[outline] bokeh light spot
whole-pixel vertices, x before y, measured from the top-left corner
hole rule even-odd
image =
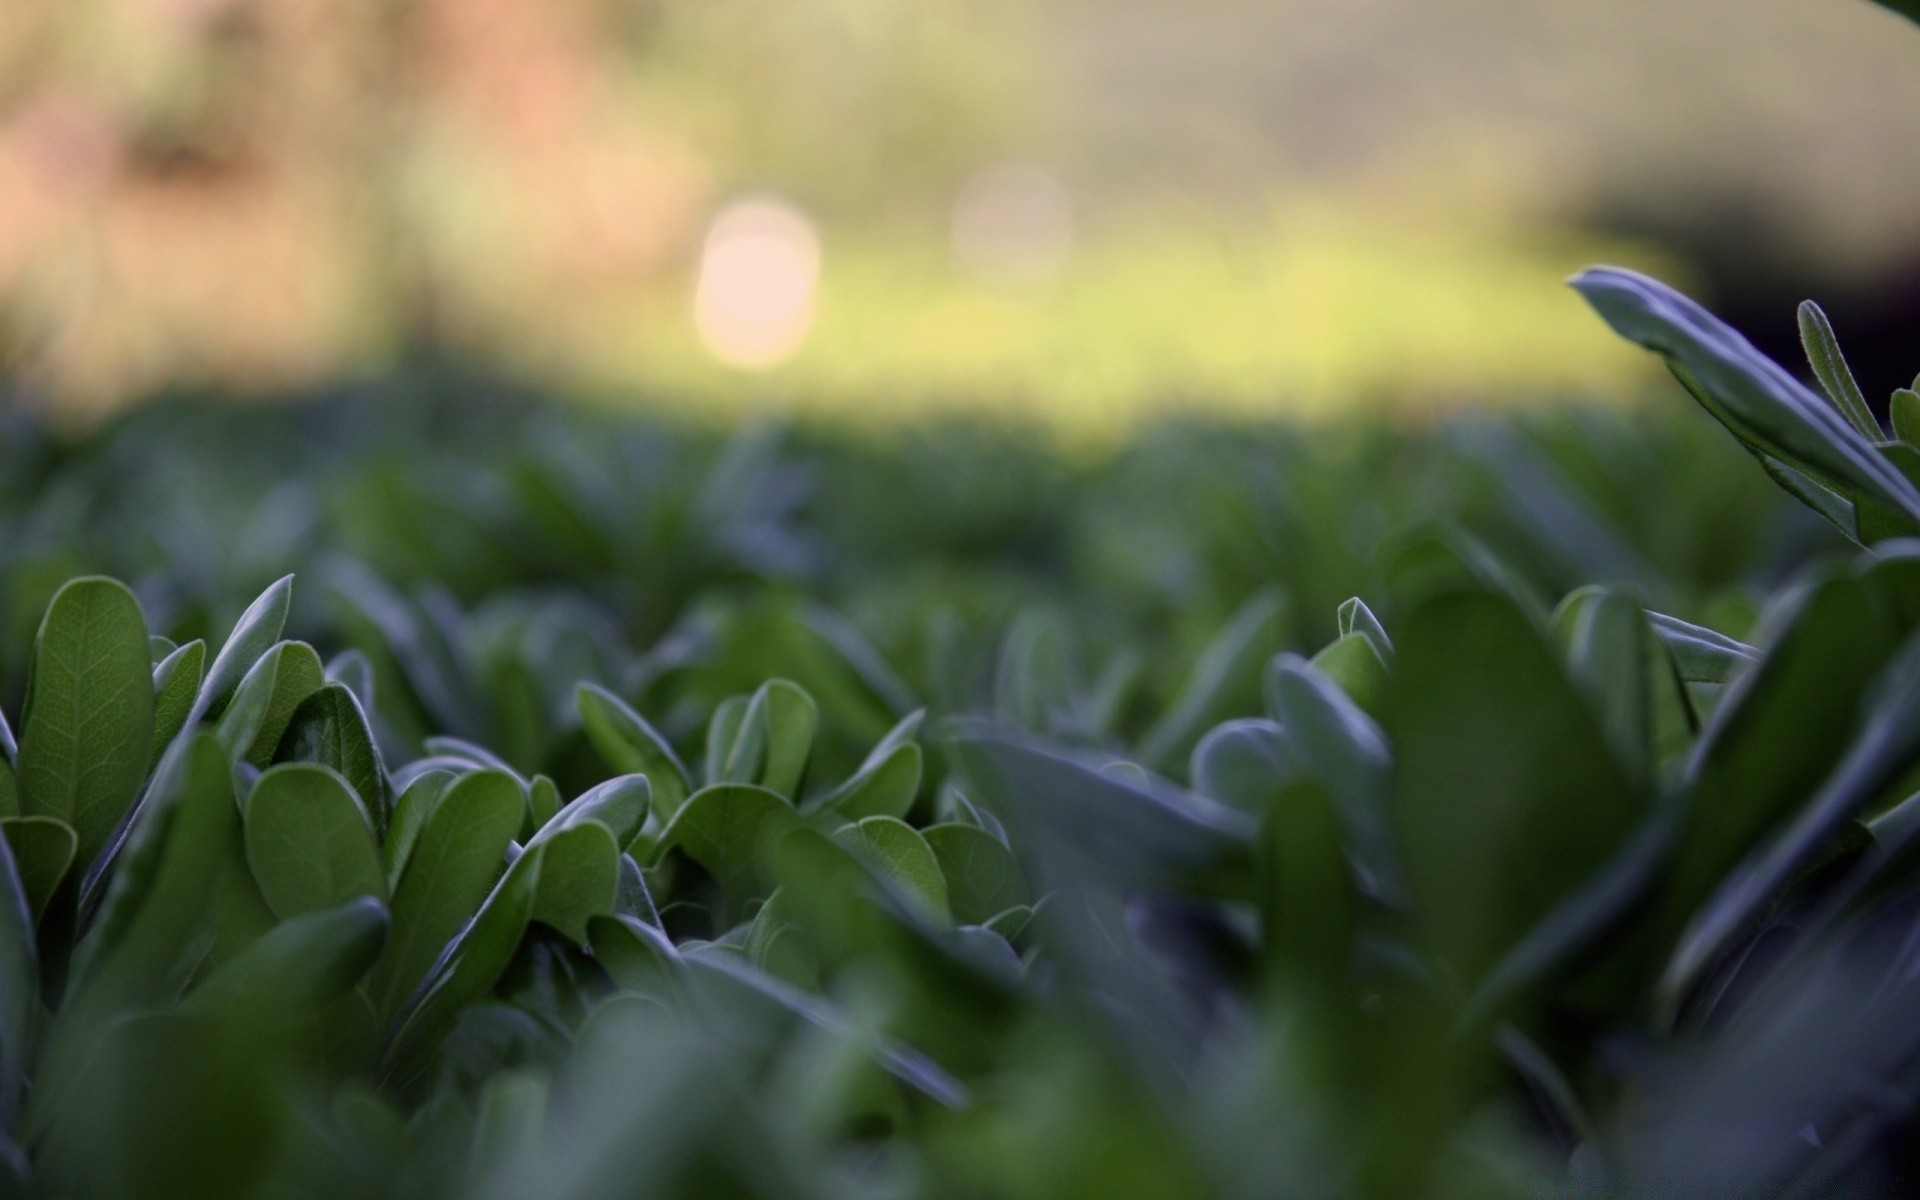
[[[771,368],[791,356],[805,340],[812,322],[820,264],[820,243],[813,221],[795,205],[777,198],[759,197],[738,200],[721,209],[710,225],[702,251],[694,301],[696,327],[704,344],[718,359],[739,369],[756,370]]]

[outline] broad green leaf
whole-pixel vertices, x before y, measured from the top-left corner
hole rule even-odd
[[[261,1031],[299,1028],[317,1018],[327,1006],[353,988],[376,961],[390,926],[387,908],[374,896],[361,896],[333,906],[291,917],[267,932],[193,990],[182,1004],[183,1010],[220,1018],[231,1024],[249,1024]]]
[[[419,835],[454,782],[462,776],[448,770],[429,770],[413,778],[399,795],[381,847],[383,870],[389,893],[396,887]]]
[[[758,686],[770,677],[788,678],[805,689],[820,707],[822,735],[864,745],[883,735],[887,727],[918,704],[911,693],[861,635],[843,619],[819,607],[797,603],[786,597],[770,597],[749,605],[728,620],[718,634],[714,652],[701,671],[700,693],[711,703]]]
[[[1242,813],[1211,800],[1174,789],[1149,778],[1122,779],[1088,756],[1058,750],[984,721],[964,720],[954,724],[951,743],[960,751],[971,795],[989,804],[1014,834],[1036,838],[1120,888],[1194,888],[1213,894],[1244,897],[1250,890],[1254,823]]]
[[[651,791],[648,776],[630,773],[597,785],[560,809],[551,820],[543,824],[535,841],[586,822],[595,822],[606,828],[618,846],[624,848],[639,832],[647,814]]]
[[[35,931],[37,918],[8,838],[0,838],[0,1129],[12,1129],[25,1084],[40,1004],[39,992],[40,974]]]
[[[385,1058],[390,1072],[403,1080],[423,1054],[439,1043],[461,1010],[491,989],[510,961],[536,910],[544,860],[544,847],[521,854],[493,887],[475,915],[437,958],[427,978],[414,992]]]
[[[1184,757],[1207,727],[1230,714],[1226,711],[1238,694],[1257,695],[1261,671],[1268,658],[1278,649],[1286,603],[1278,592],[1267,589],[1247,601],[1204,649],[1180,695],[1140,740],[1140,761],[1158,767]]]
[[[196,639],[173,651],[154,668],[155,715],[150,764],[156,764],[167,746],[184,727],[199,694],[206,663],[206,642]]]
[[[72,828],[56,818],[44,817],[0,817],[0,830],[11,847],[15,866],[27,896],[34,920],[38,922],[74,864],[77,854],[78,839]]]
[[[1341,636],[1317,653],[1311,661],[1312,665],[1341,687],[1361,707],[1371,709],[1377,706],[1379,696],[1384,688],[1387,672],[1386,664],[1373,640],[1361,633],[1349,633]]]
[[[1662,899],[1662,927],[1672,933],[1764,837],[1787,820],[1835,766],[1854,731],[1861,696],[1898,646],[1899,636],[1859,579],[1843,575],[1818,581],[1769,615],[1763,657],[1740,676],[1720,701],[1689,762],[1683,825]]]
[[[320,687],[299,704],[289,722],[275,757],[282,761],[315,762],[335,769],[352,787],[377,832],[383,831],[388,817],[388,792],[384,767],[365,716],[352,692],[342,685],[333,682]]]
[[[911,808],[918,793],[923,774],[923,753],[919,745],[909,742],[895,747],[879,761],[867,764],[826,800],[825,807],[855,821],[871,816],[904,817]]]
[[[1650,653],[1651,628],[1640,603],[1628,596],[1599,587],[1586,587],[1569,594],[1555,612],[1549,626],[1575,684],[1584,692],[1597,717],[1619,764],[1633,778],[1646,779],[1651,766],[1653,701]]]
[[[21,732],[17,769],[20,809],[24,815],[58,817],[77,832],[81,861],[90,861],[104,848],[133,803],[146,776],[153,739],[154,699],[145,619],[132,593],[116,581],[88,576],[61,587],[48,608],[36,638],[27,712]]]
[[[1286,730],[1275,722],[1254,717],[1226,722],[1211,729],[1196,745],[1190,761],[1190,778],[1195,792],[1259,819],[1289,781],[1300,773]]]
[[[223,744],[238,759],[263,769],[272,762],[287,728],[299,706],[325,684],[324,669],[317,653],[304,642],[276,642],[250,669],[223,710],[216,727]]]
[[[1465,592],[1435,597],[1416,608],[1402,624],[1394,671],[1383,703],[1383,720],[1395,758],[1389,814],[1425,945],[1459,985],[1474,988],[1505,954],[1618,855],[1647,812],[1649,796],[1618,767],[1597,722],[1527,617],[1509,600],[1493,593]],[[1562,955],[1595,929],[1570,930]]]
[[[738,890],[749,878],[762,843],[795,824],[798,815],[784,796],[750,784],[715,784],[694,793],[666,825],[655,848],[655,859],[676,847],[720,881],[730,891]]]
[[[1798,320],[1801,339],[1810,365],[1816,378],[1836,408],[1861,434],[1874,441],[1880,440],[1885,436],[1873,415],[1845,358],[1828,317],[1816,302],[1807,299],[1799,307]]]
[[[755,966],[784,981],[811,991],[821,990],[820,972],[817,957],[807,945],[802,930],[785,916],[782,890],[776,889],[760,907],[750,924],[743,948],[747,957]]]
[[[1345,849],[1344,820],[1338,804],[1321,783],[1300,777],[1284,786],[1262,817],[1259,844],[1261,867],[1260,909],[1266,969],[1289,984],[1335,990],[1343,983],[1351,959],[1358,902]]]
[[[535,831],[544,826],[557,815],[562,807],[561,797],[557,784],[550,778],[544,775],[535,775],[528,785],[528,800],[530,823]]]
[[[762,723],[765,730],[764,763],[758,783],[791,799],[796,797],[810,758],[818,715],[817,705],[803,689],[789,681],[776,679],[762,685],[751,702],[746,721]]]
[[[851,821],[871,815],[884,815],[904,818],[916,800],[923,775],[923,752],[913,740],[924,718],[924,711],[917,710],[901,721],[876,745],[856,772],[835,791],[807,805],[809,813],[823,808],[837,812]]]
[[[659,928],[632,916],[613,915],[591,917],[587,925],[594,957],[607,971],[617,986],[628,991],[651,992],[680,968],[680,955],[670,938]]]
[[[240,818],[232,793],[233,766],[211,731],[175,741],[157,768],[150,794],[138,809],[118,854],[96,919],[77,947],[69,973],[66,997],[49,1033],[25,1124],[32,1137],[42,1136],[65,1109],[103,1029],[121,1013],[173,1001],[209,949],[214,936],[215,902],[240,851]]]
[[[542,838],[536,846],[530,846],[527,853],[541,853],[545,858],[532,917],[585,946],[588,941],[588,921],[595,916],[611,915],[614,911],[620,870],[620,851],[611,832],[596,820],[584,819]]]
[[[852,1021],[827,1001],[775,978],[737,955],[705,955],[686,958],[687,974],[703,1000],[722,1001],[727,991],[743,988],[798,1016],[816,1028],[841,1037],[851,1038],[857,1035]],[[856,1040],[890,1076],[922,1095],[949,1109],[963,1109],[969,1102],[968,1088],[923,1052],[895,1040],[861,1035]]]
[[[648,723],[611,692],[593,683],[582,683],[576,691],[576,702],[585,730],[596,751],[620,774],[646,774],[652,787],[653,807],[664,818],[670,817],[679,807],[691,788],[687,771],[666,741]]]
[[[439,957],[448,942],[472,916],[500,874],[509,844],[521,825],[525,802],[518,780],[501,772],[483,771],[465,775],[452,784],[422,828],[392,894],[392,933],[368,983],[377,1008],[390,1018]]]
[[[205,679],[186,723],[194,723],[203,717],[217,718],[249,670],[280,638],[290,606],[293,576],[288,575],[273,583],[243,612],[207,671]]]
[[[1386,822],[1391,764],[1387,740],[1379,725],[1338,686],[1296,655],[1282,653],[1269,664],[1264,687],[1269,716],[1284,729],[1295,770],[1301,776],[1318,782],[1340,807],[1363,886],[1376,897],[1397,900],[1401,887]]]
[[[767,729],[764,721],[748,720],[753,701],[747,696],[733,696],[719,704],[710,720],[707,737],[707,779],[709,784],[732,783],[755,784],[763,772],[767,745]]]
[[[1895,391],[1892,395],[1889,407],[1891,421],[1896,437],[1911,445],[1920,446],[1920,391],[1910,388],[1902,388]]]
[[[1847,499],[1872,499],[1915,528],[1920,528],[1920,492],[1873,444],[1830,406],[1753,348],[1743,337],[1687,298],[1653,279],[1616,268],[1597,268],[1575,277],[1574,285],[1618,334],[1664,356],[1714,415],[1750,448],[1841,492]]]
[[[975,826],[955,822],[929,827],[920,834],[937,859],[943,875],[953,919],[961,924],[985,924],[1005,910],[1026,903],[1029,897],[1024,878],[1010,850],[997,837]]]
[[[388,891],[371,824],[345,781],[329,767],[307,763],[284,763],[266,770],[255,784],[243,810],[247,862],[267,904],[281,920],[337,906],[357,897],[370,896],[384,903]]]
[[[1690,926],[1670,962],[1662,982],[1665,995],[1676,999],[1687,984],[1777,897],[1797,873],[1809,866],[1820,852],[1832,845],[1838,831],[1908,770],[1920,754],[1920,635],[1913,635],[1875,679],[1864,703],[1865,723],[1834,770],[1773,840],[1727,875]]]
[[[835,831],[833,839],[872,868],[911,909],[937,927],[949,927],[953,920],[946,881],[934,852],[920,833],[904,822],[889,816],[871,816]]]

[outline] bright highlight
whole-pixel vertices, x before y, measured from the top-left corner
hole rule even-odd
[[[704,242],[694,300],[695,323],[702,341],[714,356],[730,366],[747,370],[769,369],[790,357],[805,340],[812,323],[820,264],[819,238],[811,220],[793,204],[772,197],[737,200],[721,210],[712,221]]]

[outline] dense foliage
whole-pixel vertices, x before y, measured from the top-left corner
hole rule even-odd
[[[1688,299],[1641,275],[1602,268],[1574,281],[1606,323],[1662,358],[1699,409],[1457,423],[1421,430],[1168,428],[1104,456],[1057,454],[1014,431],[959,427],[874,441],[765,427],[734,436],[538,409],[441,373],[277,410],[162,404],[77,440],[9,416],[0,470],[0,1194],[36,1197],[1239,1197],[1901,1194],[1920,1172],[1920,390],[1864,397],[1818,307],[1800,313],[1816,393]]]
[[[0,779],[0,1109],[9,1189],[36,1196],[388,1195],[1544,1195],[1570,1192],[1869,1193],[1904,1173],[1914,1082],[1914,765],[1920,762],[1920,512],[1913,392],[1896,395],[1885,434],[1816,309],[1802,314],[1823,399],[1687,301],[1640,276],[1596,271],[1576,282],[1613,326],[1662,354],[1734,443],[1691,410],[1305,433],[1173,427],[1105,457],[1056,454],[1012,432],[960,428],[876,443],[766,428],[731,438],[516,405],[381,407],[382,395],[270,410],[163,404],[77,441],[17,422],[5,453],[5,754]]]

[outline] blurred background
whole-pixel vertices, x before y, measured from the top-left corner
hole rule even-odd
[[[1691,287],[1779,355],[1792,353],[1792,303],[1809,294],[1826,302],[1871,394],[1902,384],[1920,346],[1920,33],[1857,0],[725,0],[7,0],[0,8],[0,366],[17,401],[83,420],[170,386],[271,394],[448,356],[612,404],[735,415],[744,405],[893,422],[935,410],[1004,411],[1112,430],[1151,410],[1315,414],[1364,406],[1412,412],[1636,388],[1646,357],[1612,340],[1560,280],[1596,258],[1638,264]]]

